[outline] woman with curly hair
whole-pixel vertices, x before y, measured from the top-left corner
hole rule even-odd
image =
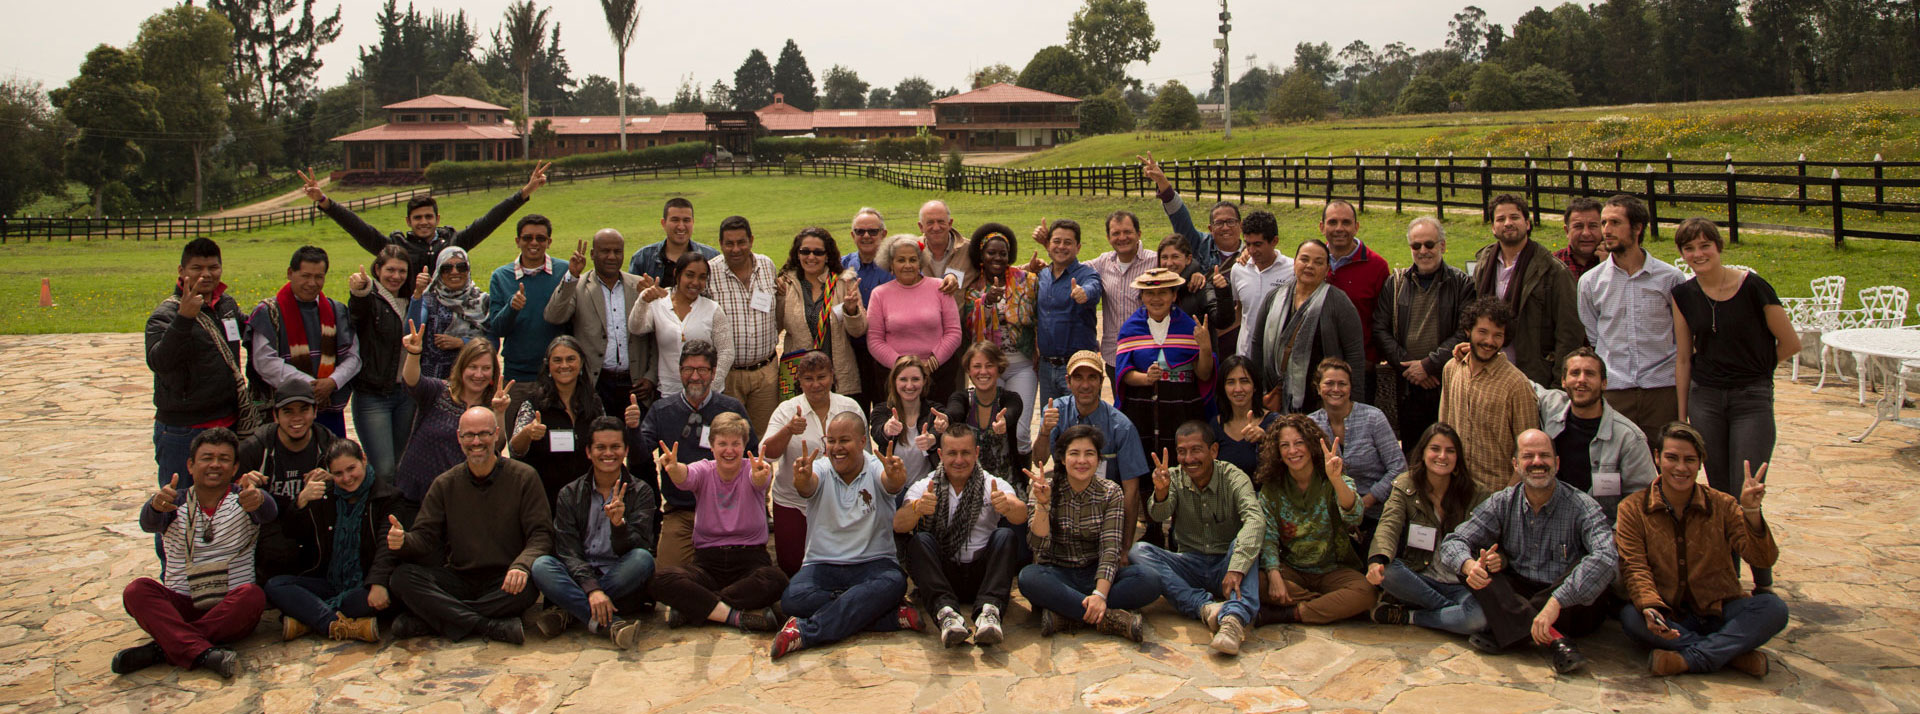
[[[1322,430],[1304,414],[1283,414],[1267,432],[1256,482],[1267,524],[1261,555],[1263,593],[1259,624],[1290,622],[1312,624],[1335,622],[1364,613],[1375,602],[1374,588],[1359,571],[1360,562],[1348,533],[1362,522],[1363,508],[1350,478],[1345,475],[1338,443],[1329,445]]]

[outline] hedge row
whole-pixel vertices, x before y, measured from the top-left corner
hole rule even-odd
[[[754,141],[754,153],[757,159],[769,160],[794,155],[807,159],[858,157],[890,161],[938,160],[942,143],[938,137],[929,134],[905,138],[887,137],[869,140],[856,140],[843,138],[765,137]]]
[[[621,152],[615,151],[574,155],[552,159],[554,171],[583,172],[666,166],[691,166],[702,160],[710,150],[710,146],[702,142],[687,142]],[[523,181],[531,172],[536,162],[532,160],[507,161],[440,161],[429,166],[425,173],[427,182],[438,188],[475,184],[491,180],[501,182]]]

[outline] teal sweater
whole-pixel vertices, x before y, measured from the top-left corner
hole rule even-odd
[[[568,268],[567,263],[549,255],[550,273],[532,274],[516,280],[513,262],[493,270],[488,288],[489,314],[487,323],[488,335],[500,345],[505,364],[504,374],[507,379],[530,383],[538,378],[547,347],[554,337],[570,333],[568,326],[548,323],[543,317],[543,311]],[[510,305],[515,294],[521,287],[525,288],[526,302],[523,310],[513,310]]]

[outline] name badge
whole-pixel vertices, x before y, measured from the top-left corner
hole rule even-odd
[[[1438,533],[1437,528],[1416,524],[1409,524],[1408,529],[1407,546],[1431,552],[1436,549]]]
[[[750,306],[753,310],[768,314],[772,308],[773,293],[765,291],[756,291],[751,294],[750,301]]]
[[[710,426],[702,426],[700,433],[699,447],[711,450],[710,433]]]
[[[222,321],[226,336],[227,341],[232,342],[238,342],[242,340],[238,325],[236,318],[224,318]]]
[[[1108,458],[1103,458],[1099,464],[1096,472],[1095,477],[1102,479],[1108,478],[1109,466],[1112,461]]]
[[[570,430],[550,430],[548,434],[550,451],[554,453],[569,453],[575,451],[575,433]]]
[[[1622,494],[1622,478],[1620,473],[1614,472],[1593,472],[1592,477],[1592,486],[1589,494],[1596,497],[1616,497]]]

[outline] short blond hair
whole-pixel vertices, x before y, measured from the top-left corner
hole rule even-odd
[[[744,442],[748,440],[750,435],[750,426],[746,419],[733,412],[724,412],[714,418],[709,427],[709,438],[722,435],[735,435]]]

